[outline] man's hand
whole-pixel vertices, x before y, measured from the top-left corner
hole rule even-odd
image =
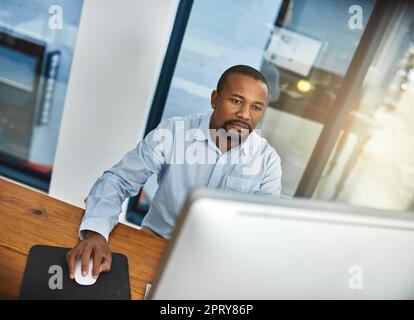
[[[112,259],[111,251],[105,238],[101,235],[92,231],[86,231],[85,233],[84,240],[80,242],[72,249],[68,252],[66,258],[69,271],[69,275],[70,279],[74,279],[76,259],[81,258],[81,267],[82,275],[85,276],[89,273],[89,260],[93,257],[93,267],[92,274],[95,279],[99,276],[100,272],[106,272],[110,271]]]

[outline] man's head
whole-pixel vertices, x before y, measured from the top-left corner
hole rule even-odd
[[[212,116],[210,125],[212,129],[223,129],[229,132],[237,132],[242,139],[250,133],[257,125],[262,117],[267,100],[269,91],[267,83],[263,75],[257,70],[249,66],[243,65],[236,65],[226,70],[221,76],[217,85],[217,89],[212,91],[211,98],[211,105],[214,110]]]

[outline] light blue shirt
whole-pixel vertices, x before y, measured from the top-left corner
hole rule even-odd
[[[80,236],[82,240],[84,230],[90,230],[100,233],[108,240],[110,233],[117,223],[125,199],[137,195],[140,189],[151,175],[156,174],[158,178],[158,188],[142,224],[165,238],[169,238],[186,197],[193,187],[201,187],[228,189],[238,192],[253,193],[280,196],[281,190],[281,160],[277,153],[257,131],[253,131],[243,143],[223,153],[212,140],[209,130],[210,119],[212,112],[205,114],[193,114],[183,117],[174,117],[163,122],[146,136],[135,148],[125,154],[122,159],[98,178],[85,200],[86,210],[80,228]]]

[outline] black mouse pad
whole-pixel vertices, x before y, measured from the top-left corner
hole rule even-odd
[[[23,281],[20,293],[20,299],[25,300],[37,300],[41,299],[56,300],[56,299],[63,300],[89,300],[93,299],[100,300],[131,300],[128,265],[128,261],[126,256],[118,253],[112,253],[112,264],[110,272],[100,274],[94,285],[86,286],[77,284],[75,280],[70,279],[68,275],[68,270],[66,262],[66,253],[71,249],[67,248],[39,245],[35,245],[30,250],[28,259],[26,265]]]

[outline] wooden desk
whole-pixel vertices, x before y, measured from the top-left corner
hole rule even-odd
[[[78,230],[84,210],[23,187],[0,178],[0,299],[17,299],[19,295],[27,258],[31,246],[38,244],[66,247],[73,247],[78,241]],[[131,292],[132,299],[143,299],[146,283],[151,282],[154,275],[167,241],[150,233],[119,224],[111,234],[109,243],[112,251],[122,253],[128,257]]]

